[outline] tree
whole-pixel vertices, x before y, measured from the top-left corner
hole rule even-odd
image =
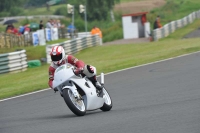
[[[16,7],[22,7],[26,0],[1,0],[0,5],[0,12],[6,11],[10,11],[11,8]]]
[[[111,10],[113,9],[114,5],[118,2],[120,2],[120,0],[87,0],[87,6],[88,20],[95,20],[93,19],[100,20],[107,20]]]
[[[76,10],[80,10],[78,8],[80,4],[86,5],[87,9],[87,16],[88,20],[107,20],[111,10],[113,9],[114,5],[118,2],[120,2],[120,0],[68,0],[68,3],[74,5],[76,9]]]
[[[46,1],[47,2],[51,0],[27,0],[26,6],[29,7],[29,6],[34,7],[39,7],[43,5],[46,5]]]

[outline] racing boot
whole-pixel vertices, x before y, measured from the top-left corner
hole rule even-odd
[[[97,80],[96,76],[92,76],[94,77],[90,77],[89,79],[93,84],[96,88],[97,90],[97,94],[98,92],[99,96],[102,91],[103,87]]]
[[[95,87],[97,88],[97,93],[99,97],[103,97],[103,87],[98,81],[95,83]]]
[[[95,84],[95,86],[97,89],[97,90],[101,91],[103,88],[101,84],[97,81]]]

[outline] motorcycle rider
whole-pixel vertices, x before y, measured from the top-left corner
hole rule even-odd
[[[50,66],[49,67],[49,81],[48,83],[49,85],[53,90],[52,86],[54,78],[54,73],[56,69],[57,68],[61,65],[66,64],[64,63],[69,63],[77,68],[76,69],[75,71],[74,71],[76,75],[79,74],[84,74],[93,84],[97,89],[97,90],[101,91],[103,87],[101,85],[97,80],[96,75],[96,69],[95,67],[90,65],[86,65],[83,61],[79,60],[73,56],[71,55],[65,55],[65,52],[62,46],[54,46],[51,51],[50,53],[51,59],[52,61]],[[54,89],[54,91],[57,91],[57,89]]]

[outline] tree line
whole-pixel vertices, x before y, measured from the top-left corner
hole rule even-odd
[[[89,21],[92,20],[107,20],[110,14],[110,12],[113,8],[115,4],[120,2],[120,0],[61,0],[62,4],[70,4],[75,6],[75,10],[78,11],[79,9],[79,4],[86,5],[87,9],[87,16]],[[19,14],[16,13],[22,12],[25,7],[29,8],[29,6],[37,7],[42,5],[46,5],[46,2],[50,1],[48,0],[1,0],[0,5],[0,17],[14,16]]]

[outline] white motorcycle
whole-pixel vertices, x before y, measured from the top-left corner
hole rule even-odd
[[[68,63],[65,64],[60,66],[55,70],[53,84],[53,88],[56,88],[60,93],[62,97],[63,95],[64,100],[71,111],[78,116],[84,116],[86,113],[86,111],[97,110],[95,109],[100,109],[103,111],[107,111],[111,110],[112,106],[112,101],[110,96],[104,86],[104,75],[105,74],[101,73],[101,83],[103,87],[103,88],[99,95],[99,93],[96,88],[92,83],[87,77],[83,77],[80,75],[75,75],[74,71],[75,71],[76,68],[72,65]]]

